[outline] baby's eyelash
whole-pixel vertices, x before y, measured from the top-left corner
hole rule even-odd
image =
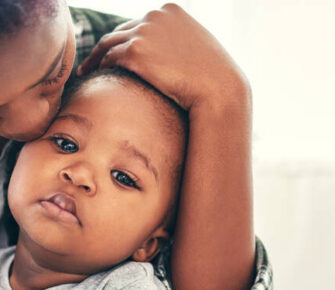
[[[137,185],[136,181],[135,181],[125,173],[121,171],[117,170],[112,170],[111,173],[112,176],[116,181],[124,186],[128,187],[132,187],[136,189],[141,190],[141,188]]]
[[[54,143],[61,152],[64,153],[68,154],[75,153],[79,150],[79,147],[75,142],[64,136],[52,136],[48,138]]]
[[[55,78],[48,80],[43,81],[43,84],[46,85],[50,85],[57,84],[59,80],[60,79],[64,76],[64,72],[68,69],[67,68],[66,64],[62,64],[61,68],[59,72]]]

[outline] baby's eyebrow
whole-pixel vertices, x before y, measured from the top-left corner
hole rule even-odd
[[[120,147],[128,153],[132,155],[133,157],[137,158],[142,161],[145,165],[153,174],[155,178],[156,182],[158,182],[158,172],[154,165],[152,163],[150,159],[150,158],[140,151],[134,146],[128,143],[130,142],[126,141],[124,142],[122,142]]]
[[[59,115],[55,117],[55,121],[58,120],[67,120],[69,119],[81,126],[85,128],[89,132],[92,127],[93,126],[91,122],[86,118],[82,116],[75,114],[66,114],[64,115]]]

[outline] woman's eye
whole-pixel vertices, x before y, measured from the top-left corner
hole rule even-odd
[[[67,68],[66,64],[62,64],[60,70],[55,78],[43,81],[43,84],[49,86],[54,85],[52,84],[56,84],[60,81],[59,80],[63,78],[65,71],[66,73]]]
[[[79,148],[78,148],[77,144],[76,144],[72,141],[66,138],[62,137],[51,137],[51,139],[63,152],[68,153],[73,153],[77,152]]]
[[[129,187],[133,187],[137,189],[140,189],[134,180],[131,178],[126,174],[120,171],[114,170],[115,171],[111,171],[112,176],[120,183],[124,185]]]

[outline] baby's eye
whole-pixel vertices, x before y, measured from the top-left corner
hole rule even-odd
[[[54,136],[50,138],[56,145],[59,149],[65,153],[73,153],[77,152],[79,148],[78,147],[76,143],[72,141],[67,138],[55,136]]]
[[[115,178],[117,182],[121,183],[121,184],[126,186],[131,187],[138,189],[140,189],[134,180],[131,178],[126,174],[122,172],[117,170],[113,170],[112,172],[111,170],[111,175]]]

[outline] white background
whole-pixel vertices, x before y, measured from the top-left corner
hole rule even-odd
[[[334,247],[335,243],[335,135],[335,69],[335,0],[183,0],[176,1],[213,33],[228,50],[246,73],[252,85],[254,102],[254,177],[255,215],[256,232],[264,242],[268,250],[274,269],[275,289],[335,289],[333,279],[335,255]],[[159,8],[164,2],[160,0],[136,0],[108,1],[68,0],[69,4],[79,6],[88,7],[123,16],[135,18],[143,16],[148,10]]]

